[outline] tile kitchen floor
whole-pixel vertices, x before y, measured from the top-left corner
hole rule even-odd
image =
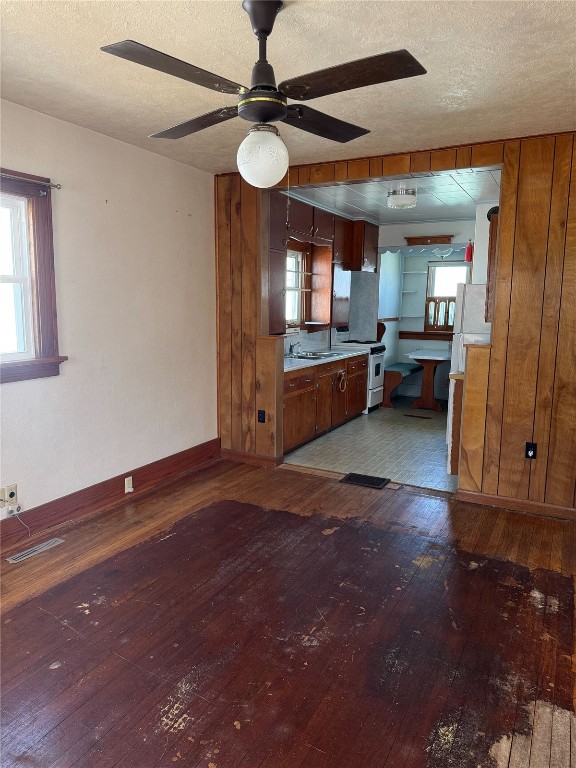
[[[345,473],[353,472],[389,478],[395,482],[453,492],[457,489],[457,476],[446,474],[447,455],[446,436],[446,401],[442,403],[444,409],[442,413],[425,410],[414,410],[409,407],[413,399],[406,397],[398,397],[394,399],[395,409],[378,409],[367,415],[363,415],[290,453],[285,458],[285,463]]]

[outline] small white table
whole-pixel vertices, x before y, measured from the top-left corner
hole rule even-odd
[[[428,348],[421,348],[407,354],[407,356],[419,364],[423,366],[423,374],[420,397],[413,402],[411,407],[417,409],[429,409],[437,411],[442,411],[442,407],[439,401],[434,397],[434,379],[437,366],[442,362],[451,360],[451,352],[447,350],[436,350]]]

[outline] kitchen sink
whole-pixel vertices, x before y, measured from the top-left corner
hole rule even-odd
[[[286,356],[291,359],[313,360],[329,358],[336,357],[340,357],[342,353],[334,352],[302,352]]]

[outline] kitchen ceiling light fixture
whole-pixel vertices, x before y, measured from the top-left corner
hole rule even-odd
[[[260,188],[269,188],[280,182],[287,172],[289,162],[288,151],[276,127],[266,123],[257,123],[251,127],[248,134],[238,148],[237,157],[237,166],[242,177],[251,185]]]
[[[404,187],[398,187],[400,188],[388,192],[387,203],[388,207],[394,209],[407,209],[416,207],[417,197],[417,192],[415,188],[407,189]]]

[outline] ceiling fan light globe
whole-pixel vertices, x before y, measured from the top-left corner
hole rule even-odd
[[[237,156],[238,169],[242,177],[252,186],[260,188],[269,188],[280,182],[287,172],[289,163],[288,151],[277,130],[274,126],[267,124],[257,124],[251,128],[247,136],[239,146]]]

